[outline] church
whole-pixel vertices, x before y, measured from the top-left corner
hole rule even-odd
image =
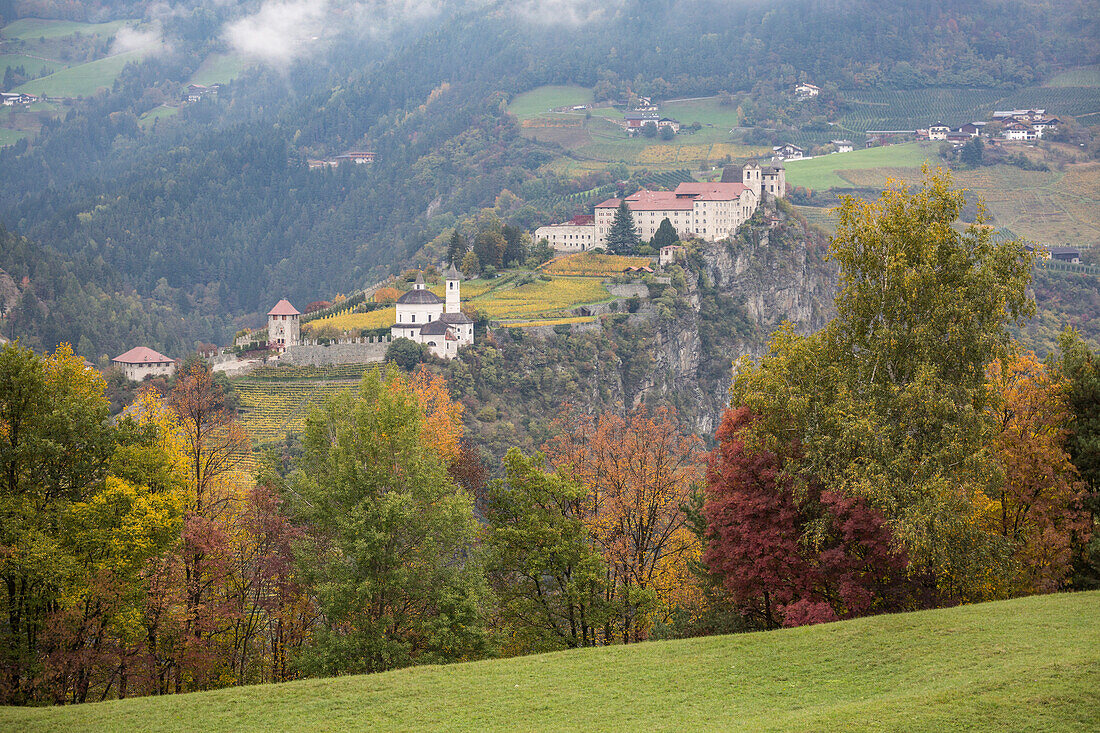
[[[408,338],[418,343],[426,345],[435,356],[447,359],[454,358],[460,347],[473,344],[473,320],[461,312],[460,305],[461,275],[451,263],[445,274],[445,300],[427,289],[422,274],[418,276],[413,289],[403,294],[396,302],[396,321],[391,328],[391,338]]]

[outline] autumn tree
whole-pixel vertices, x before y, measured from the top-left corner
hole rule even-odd
[[[505,648],[508,653],[527,653],[596,645],[606,621],[608,604],[604,595],[606,568],[585,527],[587,489],[546,467],[543,455],[526,456],[517,448],[511,448],[504,460],[505,479],[493,481],[488,490],[485,513],[487,523],[486,538],[490,575],[499,603],[501,620],[510,636]]]
[[[632,642],[645,639],[655,621],[667,619],[678,605],[697,603],[698,587],[686,563],[699,555],[699,546],[689,528],[684,510],[694,482],[699,479],[699,453],[701,442],[697,436],[680,433],[673,410],[636,408],[627,415],[565,416],[554,423],[557,434],[546,446],[547,455],[558,471],[587,490],[585,523],[607,566],[606,598],[619,614],[605,624],[604,641]]]
[[[206,685],[219,656],[211,649],[211,637],[225,625],[224,615],[229,612],[229,605],[221,591],[231,572],[230,530],[227,509],[243,490],[243,477],[238,472],[251,447],[247,434],[225,403],[225,396],[205,364],[197,363],[180,376],[167,401],[177,417],[188,463],[189,487],[183,533],[182,563],[185,583],[186,625],[185,645],[173,665],[175,692],[181,692],[184,686],[183,667],[188,664],[191,683],[200,688]]]
[[[483,569],[474,545],[478,530],[471,499],[449,476],[444,452],[448,445],[431,426],[420,397],[404,387],[389,387],[376,372],[365,375],[357,394],[343,392],[309,416],[305,430],[303,459],[290,487],[297,515],[310,528],[308,548],[298,556],[302,572],[315,583],[321,616],[302,664],[317,673],[372,672],[427,661],[444,662],[483,655],[487,639],[482,619],[486,592]],[[431,406],[439,396],[428,395],[423,403]]]
[[[1013,354],[990,365],[987,375],[996,397],[988,410],[999,429],[992,439],[992,446],[1001,465],[1004,478],[990,492],[990,515],[1002,536],[1011,542],[1018,569],[1017,593],[1050,592],[1059,588],[1072,569],[1074,537],[1088,537],[1091,523],[1082,503],[1085,496],[1084,488],[1064,447],[1070,416],[1065,400],[1067,385],[1061,376],[1041,364],[1031,352]]]
[[[884,516],[861,498],[843,497],[813,484],[796,493],[791,476],[783,474],[781,457],[768,450],[753,450],[743,439],[754,418],[746,408],[726,411],[716,436],[719,443],[708,468],[705,507],[707,549],[703,561],[718,575],[744,617],[761,629],[817,623],[907,607],[912,601],[908,594],[907,559],[895,546]],[[806,541],[811,526],[819,541]]]
[[[1034,312],[1026,293],[1031,261],[1021,242],[995,242],[981,209],[975,223],[960,231],[954,226],[965,203],[962,192],[951,190],[950,174],[936,171],[913,192],[893,186],[875,203],[845,199],[830,254],[841,266],[836,318],[820,333],[805,338],[786,328],[778,331],[759,365],[738,364],[731,395],[734,406],[748,406],[756,417],[747,434],[754,450],[765,449],[783,457],[784,467],[802,486],[813,480],[844,497],[861,497],[884,513],[898,542],[906,549],[918,577],[932,573],[944,597],[972,600],[1006,594],[1011,552],[1003,537],[982,521],[986,482],[997,466],[986,442],[989,428],[986,365],[1007,353],[1009,323]],[[795,458],[780,449],[793,441],[801,447]]]

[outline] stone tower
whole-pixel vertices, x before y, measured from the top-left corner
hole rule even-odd
[[[762,187],[762,173],[761,168],[757,163],[749,162],[744,165],[742,170],[743,180],[743,184],[754,191],[758,200],[760,199]]]
[[[281,299],[268,313],[268,341],[271,346],[281,351],[285,350],[289,346],[297,346],[300,339],[300,312],[285,299]]]
[[[445,313],[452,314],[456,314],[461,312],[460,305],[460,289],[461,275],[452,262],[445,273],[446,289],[446,298]]]

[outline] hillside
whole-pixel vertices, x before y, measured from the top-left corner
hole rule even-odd
[[[0,727],[28,731],[73,730],[489,730],[930,730],[1089,730],[1100,722],[1100,592],[1042,596],[940,610],[884,616],[788,630],[604,648],[446,666],[421,667],[382,674],[229,689],[214,692],[63,707],[0,710]]]

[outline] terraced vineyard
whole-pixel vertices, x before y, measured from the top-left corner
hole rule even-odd
[[[287,432],[300,433],[304,428],[306,418],[311,408],[322,405],[329,398],[342,390],[354,390],[359,380],[339,381],[282,381],[252,380],[246,378],[235,383],[234,387],[240,398],[241,421],[249,432],[253,442],[261,445],[282,439]]]
[[[1100,90],[1094,86],[1059,86],[1055,87],[1031,87],[1006,94],[1004,90],[982,89],[861,90],[844,92],[850,109],[839,120],[842,127],[859,133],[868,130],[909,130],[921,128],[938,121],[951,125],[958,125],[968,121],[989,119],[992,110],[1028,107],[1046,108],[1050,114],[1076,116],[1100,112]]]
[[[349,380],[360,380],[365,372],[376,369],[377,364],[333,364],[335,365],[311,366],[285,365],[260,367],[249,373],[246,379],[253,380],[299,380],[303,379],[336,381]]]
[[[497,289],[481,297],[472,299],[471,303],[494,319],[551,316],[580,305],[605,301],[612,297],[599,280],[591,277],[555,277],[549,281],[536,281],[508,289]]]
[[[621,274],[627,267],[652,266],[652,258],[648,257],[628,256],[587,253],[576,253],[555,258],[541,267],[547,274],[586,277],[606,277]]]

